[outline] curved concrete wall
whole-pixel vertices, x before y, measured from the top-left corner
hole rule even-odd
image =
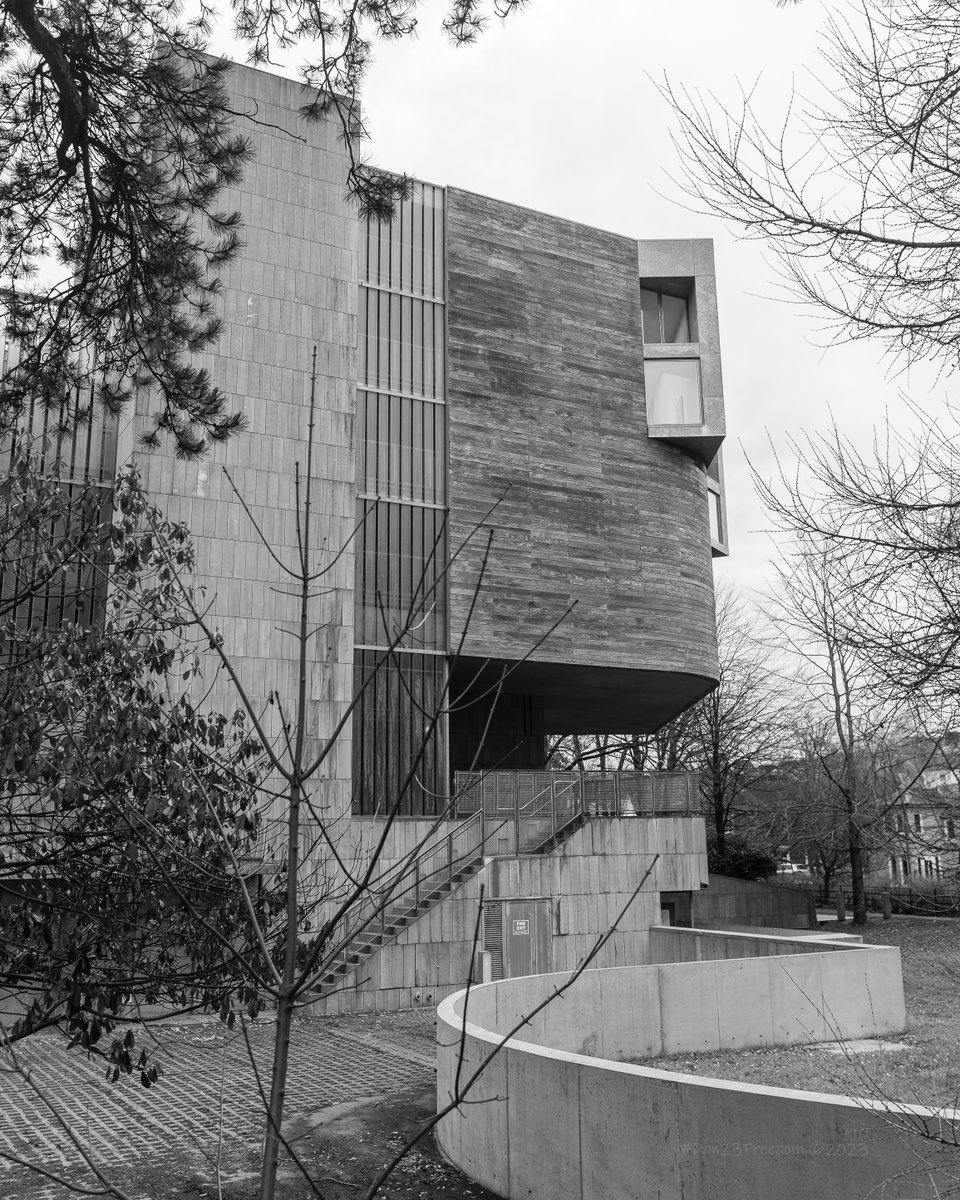
[[[474,538],[450,564],[450,636],[454,646],[470,619],[463,650],[466,656],[571,666],[578,664],[689,675],[698,699],[718,673],[706,483],[699,463],[679,449],[649,437],[644,401],[644,363],[636,241],[450,187],[447,191],[449,491],[451,546],[459,546],[479,521],[496,532],[479,595],[474,594],[486,539]],[[576,598],[577,606],[545,640],[540,639]]]
[[[870,1194],[886,1198],[934,1196],[938,1175],[959,1152],[918,1140],[917,1129],[938,1127],[938,1116],[924,1109],[700,1078],[610,1060],[674,1051],[810,1041],[898,1032],[904,1021],[899,952],[892,948],[841,946],[806,942],[796,951],[746,959],[674,963],[586,971],[565,994],[532,1017],[483,1070],[465,1103],[437,1126],[441,1148],[457,1166],[495,1192],[515,1200],[615,1200],[649,1196],[664,1200],[767,1200],[775,1185],[779,1200],[834,1196],[850,1200]],[[472,989],[465,1023],[466,992],[449,998],[438,1009],[438,1103],[442,1108],[518,1023],[569,978],[561,974],[502,981]]]

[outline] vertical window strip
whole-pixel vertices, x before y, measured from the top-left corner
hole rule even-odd
[[[355,657],[356,686],[359,696],[354,744],[354,778],[357,785],[356,810],[365,815],[385,816],[395,804],[403,814],[434,815],[443,808],[442,792],[435,783],[442,778],[443,752],[438,730],[429,733],[433,718],[443,701],[446,665],[439,659],[415,655],[396,655],[387,657],[375,651],[358,651]]]
[[[444,463],[446,415],[445,405],[414,398],[359,390],[358,396],[357,440],[358,484],[359,492],[389,500],[444,505],[446,498]]]
[[[361,310],[364,321],[362,384],[376,390],[359,392],[357,430],[359,488],[376,501],[358,499],[356,634],[362,645],[383,648],[356,651],[357,688],[370,675],[379,657],[390,655],[360,697],[354,723],[355,812],[384,814],[422,750],[416,783],[402,797],[401,812],[433,814],[446,790],[443,747],[436,735],[423,744],[428,726],[442,696],[447,667],[442,655],[420,653],[418,649],[443,650],[446,642],[445,587],[441,578],[446,551],[444,510],[426,506],[445,503],[444,316],[438,300],[443,296],[443,190],[417,183],[390,223],[367,227],[360,274],[370,286]],[[402,652],[389,652],[386,643],[410,621]]]

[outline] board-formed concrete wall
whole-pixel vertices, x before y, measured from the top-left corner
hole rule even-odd
[[[448,267],[449,483],[451,545],[458,545],[478,521],[497,530],[479,598],[474,595],[482,541],[476,538],[451,565],[450,633],[455,645],[470,614],[465,655],[682,673],[702,681],[699,695],[718,674],[706,488],[702,468],[688,454],[648,437],[643,386],[643,355],[636,241],[453,188],[447,190]],[[579,605],[543,642],[543,634],[576,597]]]
[[[572,970],[612,926],[617,925],[595,962],[598,967],[631,965],[650,962],[650,928],[660,923],[660,892],[697,891],[706,878],[707,864],[704,822],[699,817],[663,816],[648,818],[593,819],[548,854],[497,858],[487,866],[488,900],[551,897],[555,902],[551,952],[555,970]],[[630,899],[651,863],[653,868],[639,893]]]
[[[790,955],[590,970],[519,1030],[518,1024],[570,977],[562,974],[507,980],[472,990],[465,1024],[463,992],[440,1005],[438,1027],[438,1105],[449,1104],[457,1077],[468,1081],[510,1032],[518,1032],[480,1073],[466,1104],[444,1116],[437,1129],[442,1150],[460,1169],[501,1195],[518,1200],[608,1200],[652,1196],[664,1200],[766,1200],[775,1190],[779,1200],[819,1197],[931,1197],[955,1151],[919,1140],[918,1129],[937,1130],[941,1118],[922,1108],[706,1079],[611,1060],[675,1051],[897,1032],[904,1022],[899,953],[895,948],[840,946],[806,940]]]
[[[694,895],[692,905],[693,924],[701,927],[729,928],[734,925],[753,925],[777,928],[816,928],[816,913],[812,895],[803,889],[738,879],[710,873],[707,889]]]
[[[703,820],[681,816],[655,817],[592,820],[549,853],[488,858],[482,870],[440,901],[352,972],[338,991],[313,1006],[316,1013],[404,1008],[436,1002],[465,986],[476,950],[474,940],[481,883],[488,901],[547,897],[552,901],[551,954],[554,968],[572,970],[608,930],[617,925],[596,960],[599,967],[651,962],[650,929],[660,918],[660,892],[697,889],[707,869]],[[442,841],[460,822],[400,819],[385,834],[381,821],[356,817],[351,824],[348,863],[361,864],[383,837],[377,873],[384,876],[406,864],[423,849]],[[488,852],[500,846],[496,820],[490,820]],[[657,859],[639,894],[632,895],[656,855]]]

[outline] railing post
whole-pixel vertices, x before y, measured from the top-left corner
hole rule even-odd
[[[621,772],[613,772],[614,788],[614,805],[615,815],[618,819],[622,816],[621,803]]]
[[[557,823],[556,806],[556,781],[552,778],[550,782],[551,798],[551,811],[552,833],[556,833],[558,827]]]
[[[414,861],[415,891],[415,907],[419,908],[420,904],[420,862],[419,857]]]
[[[520,813],[519,790],[519,778],[514,774],[515,793],[514,798],[515,822],[515,846],[516,854],[519,858],[520,852]]]
[[[453,871],[453,834],[449,833],[447,840],[448,879],[452,879]]]

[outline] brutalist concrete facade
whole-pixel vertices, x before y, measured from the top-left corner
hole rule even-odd
[[[327,739],[347,713],[368,658],[384,652],[370,637],[364,596],[366,562],[419,553],[370,535],[371,512],[395,513],[399,528],[429,512],[450,556],[478,524],[494,533],[482,588],[476,593],[483,538],[475,539],[442,575],[430,644],[401,647],[420,662],[418,688],[430,672],[465,703],[493,665],[509,669],[498,715],[481,708],[440,722],[430,781],[399,808],[408,825],[390,834],[384,861],[399,862],[426,819],[444,817],[433,838],[452,827],[444,812],[454,770],[468,766],[543,766],[545,733],[655,729],[714,687],[718,674],[710,552],[723,549],[708,522],[714,452],[724,431],[710,243],[640,242],[460,191],[417,185],[407,208],[419,233],[395,226],[371,231],[345,199],[347,160],[336,123],[304,121],[300,84],[238,65],[230,77],[239,128],[252,142],[255,157],[223,204],[243,213],[245,249],[223,276],[221,340],[204,361],[248,427],[197,464],[137,448],[149,399],[145,396],[120,431],[119,460],[135,459],[158,506],[190,526],[197,546],[197,581],[253,705],[294,693],[296,670],[290,628],[296,600],[277,591],[277,570],[228,480],[228,473],[274,552],[292,557],[296,543],[294,464],[305,470],[312,352],[317,347],[317,397],[313,479],[317,542],[331,569],[316,604],[310,666],[311,736]],[[557,900],[557,963],[570,961],[637,883],[623,862],[664,855],[622,937],[610,943],[611,962],[636,962],[660,910],[657,891],[694,891],[707,881],[700,818],[678,816],[585,830],[548,860],[485,867],[500,898],[532,896]],[[470,963],[476,878],[379,953],[336,1005],[408,1004],[419,994],[437,997],[462,983]],[[383,797],[363,789],[390,786],[380,762],[401,740],[379,703],[345,724],[314,796],[325,820],[337,820],[352,857],[363,856],[385,811]],[[653,428],[647,421],[641,279],[652,295],[688,304],[687,340],[661,343],[656,357],[694,361],[703,388],[696,422]],[[431,467],[421,433],[415,438],[422,465],[395,470],[388,441],[403,453],[413,410],[422,432],[429,419]],[[228,678],[210,673],[196,687],[222,708],[237,703]],[[373,342],[400,362],[397,376],[370,371]],[[372,422],[397,412],[397,433],[370,432]],[[371,474],[369,454],[383,451],[387,467]],[[371,238],[388,247],[373,266]],[[409,252],[412,277],[396,266]],[[573,612],[540,641],[574,601]]]

